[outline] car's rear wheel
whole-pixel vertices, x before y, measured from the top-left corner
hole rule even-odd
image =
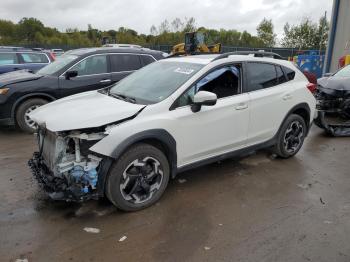
[[[281,128],[277,137],[277,142],[274,148],[274,153],[283,158],[288,158],[293,156],[299,151],[303,144],[306,135],[307,129],[305,121],[300,115],[292,114],[287,117]]]
[[[136,211],[147,207],[155,203],[160,198],[168,184],[170,173],[169,164],[167,159],[163,152],[157,148],[148,144],[140,143],[132,147],[123,154],[112,166],[109,172],[106,187],[106,194],[108,199],[118,208],[125,211]]]
[[[48,103],[48,101],[44,99],[38,98],[32,98],[34,99],[29,99],[20,104],[16,112],[16,122],[19,128],[24,131],[29,133],[33,133],[36,129],[36,125],[34,121],[29,118],[29,114],[37,108],[47,103]]]

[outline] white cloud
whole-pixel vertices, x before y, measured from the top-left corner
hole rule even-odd
[[[62,31],[70,27],[77,27],[81,29],[87,29],[87,24],[92,24],[92,26],[103,30],[116,29],[121,26],[131,28],[141,33],[148,33],[152,24],[158,26],[165,18],[170,21],[176,17],[183,19],[187,17],[195,17],[197,25],[218,29],[222,28],[229,29],[246,30],[255,35],[257,24],[265,17],[274,21],[276,34],[281,35],[283,31],[283,25],[287,22],[294,24],[299,23],[303,16],[307,16],[316,22],[326,10],[330,16],[332,1],[328,0],[238,0],[234,1],[226,0],[179,0],[175,1],[157,0],[120,0],[116,1],[104,0],[21,0],[1,0],[0,18],[17,22],[23,17],[36,17],[46,25],[57,28]]]

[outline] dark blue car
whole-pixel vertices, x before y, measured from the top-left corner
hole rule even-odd
[[[54,57],[50,52],[42,51],[34,51],[30,49],[18,48],[6,48],[0,47],[0,74],[25,69],[35,72],[53,61],[54,61]]]

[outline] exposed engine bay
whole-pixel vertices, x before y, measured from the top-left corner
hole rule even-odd
[[[51,198],[56,200],[79,201],[98,198],[98,192],[97,188],[98,182],[98,176],[101,171],[102,158],[89,152],[89,148],[99,140],[106,136],[103,132],[99,133],[91,133],[89,134],[76,131],[55,133],[44,129],[38,129],[37,137],[39,148],[39,152],[35,152],[33,158],[29,161],[29,165],[36,178]]]
[[[318,87],[315,95],[317,100],[317,104],[318,116],[315,120],[315,124],[326,131],[327,134],[334,136],[350,136],[350,81],[346,81],[346,79],[338,79],[334,78],[330,79],[322,78],[318,80]],[[328,116],[335,118],[339,121],[334,121],[332,122],[328,121]]]

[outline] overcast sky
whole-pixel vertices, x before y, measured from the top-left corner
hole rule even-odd
[[[332,0],[171,0],[75,0],[1,0],[0,19],[5,19],[17,22],[23,17],[35,17],[42,21],[45,25],[58,28],[61,32],[68,28],[77,28],[87,30],[87,24],[91,24],[95,28],[105,30],[118,28],[122,26],[131,28],[141,33],[149,33],[152,24],[157,26],[165,19],[171,20],[177,17],[183,19],[187,17],[195,17],[198,26],[218,29],[222,28],[229,29],[245,30],[256,35],[256,25],[265,17],[272,20],[275,26],[275,32],[280,36],[283,31],[283,26],[287,21],[291,24],[298,24],[303,16],[307,16],[316,22],[326,10],[329,18],[331,14]]]

